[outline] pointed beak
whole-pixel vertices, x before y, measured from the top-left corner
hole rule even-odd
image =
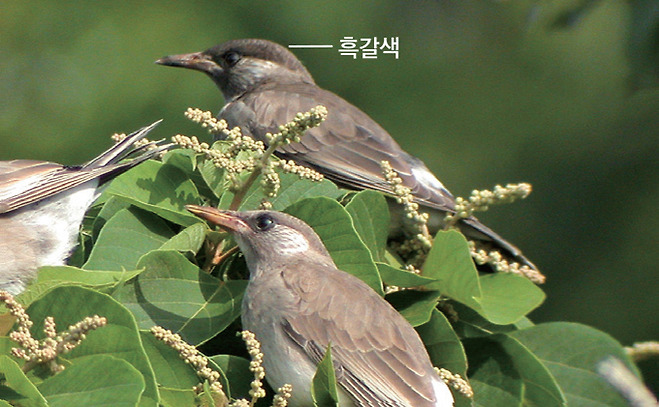
[[[166,56],[155,61],[156,64],[164,65],[166,66],[181,67],[196,70],[207,73],[215,76],[219,71],[223,71],[221,67],[207,55],[202,52],[195,52],[197,53],[182,54]]]
[[[186,205],[186,209],[190,212],[212,224],[220,226],[232,232],[239,232],[249,230],[249,225],[237,216],[237,212],[220,210],[212,207],[193,205]]]

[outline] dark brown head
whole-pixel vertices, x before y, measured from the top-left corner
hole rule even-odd
[[[188,68],[201,71],[210,76],[222,92],[226,101],[228,102],[257,87],[270,82],[274,82],[282,84],[304,82],[314,84],[314,80],[304,66],[287,48],[270,41],[259,39],[239,39],[229,41],[201,52],[167,56],[156,61],[156,63],[163,65]]]

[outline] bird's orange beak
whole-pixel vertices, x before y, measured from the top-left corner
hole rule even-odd
[[[240,232],[249,229],[249,225],[239,217],[235,211],[231,211],[219,210],[212,207],[193,205],[186,205],[187,210],[212,224],[220,226],[233,232]]]

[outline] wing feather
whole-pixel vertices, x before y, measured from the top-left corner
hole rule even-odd
[[[437,180],[435,185],[427,185],[417,179],[412,172],[412,164],[426,168],[423,163],[406,153],[385,130],[367,115],[333,93],[308,84],[287,84],[285,88],[274,84],[249,93],[225,106],[218,117],[227,120],[230,127],[241,125],[243,131],[258,140],[267,142],[264,134],[278,132],[278,126],[293,119],[298,112],[305,112],[322,103],[329,110],[328,119],[318,127],[309,130],[299,143],[292,143],[279,149],[277,155],[317,169],[330,179],[350,188],[378,190],[389,194],[391,190],[381,175],[380,162],[387,159],[421,203],[442,210],[451,210],[454,206],[452,194]],[[280,100],[286,101],[281,103],[271,103]],[[429,177],[434,177],[428,169]]]
[[[399,313],[363,282],[355,277],[341,271],[305,264],[303,269],[290,265],[283,277],[290,290],[299,298],[300,312],[294,316],[286,318],[282,327],[292,341],[302,348],[311,360],[317,363],[321,360],[327,346],[331,344],[334,364],[337,371],[337,381],[342,388],[363,406],[436,406],[432,382],[435,374],[424,346],[415,331]]]

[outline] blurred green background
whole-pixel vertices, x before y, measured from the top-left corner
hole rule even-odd
[[[657,87],[658,1],[422,1],[336,2],[306,1],[88,2],[4,0],[0,14],[0,159],[31,158],[78,165],[108,147],[112,132],[127,132],[164,117],[155,137],[169,137],[176,133],[206,135],[182,116],[189,105],[217,112],[224,102],[210,80],[199,73],[154,65],[154,60],[168,54],[198,51],[232,38],[262,37],[284,44],[333,44],[335,49],[295,50],[321,87],[332,90],[366,111],[393,135],[407,151],[421,158],[456,195],[468,195],[472,188],[489,188],[498,183],[526,181],[534,185],[534,193],[525,201],[480,215],[481,220],[522,248],[547,276],[547,302],[531,315],[536,322],[560,320],[582,322],[607,332],[625,344],[659,338],[659,285],[657,281],[659,129],[659,91]],[[344,37],[400,37],[400,58],[382,54],[376,59],[354,59],[337,54],[338,41]],[[657,360],[642,364],[649,385],[658,390]]]

